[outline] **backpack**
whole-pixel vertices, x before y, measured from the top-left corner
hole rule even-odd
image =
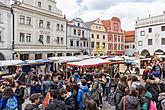
[[[18,104],[17,100],[15,96],[10,97],[7,101],[6,106],[6,110],[15,110],[17,108]]]
[[[92,98],[88,91],[86,92],[85,90],[83,96],[83,101],[82,101],[84,106],[87,107],[90,100],[92,100]]]
[[[115,106],[116,104],[116,99],[117,91],[114,92],[109,94],[108,99],[108,101],[111,106]]]
[[[156,103],[154,101],[150,100],[149,103],[149,110],[157,110]],[[161,109],[160,108],[160,110],[161,110]]]

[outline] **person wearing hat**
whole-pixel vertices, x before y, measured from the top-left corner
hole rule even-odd
[[[15,91],[15,95],[17,99],[18,103],[18,110],[22,110],[22,104],[23,104],[25,100],[24,99],[24,87],[22,86],[22,82],[19,80],[18,79],[15,83],[15,87],[16,87]]]
[[[40,101],[41,95],[40,93],[35,93],[31,95],[30,98],[31,103],[26,105],[25,108],[25,110],[40,110],[38,106]]]
[[[152,71],[152,67],[151,66],[147,66],[145,70],[143,72],[142,78],[145,82],[146,79],[148,79],[148,75],[152,73],[151,69]]]

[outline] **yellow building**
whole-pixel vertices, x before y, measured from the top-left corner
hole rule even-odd
[[[108,42],[107,33],[103,25],[101,20],[99,18],[93,21],[87,22],[86,25],[90,30],[90,45],[91,43],[90,47],[90,51],[91,55],[106,55],[107,53],[108,46]]]

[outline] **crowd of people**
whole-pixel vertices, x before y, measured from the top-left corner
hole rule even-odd
[[[65,78],[64,74],[59,72],[55,73],[50,72],[48,73],[40,73],[33,69],[27,74],[20,69],[12,78],[5,78],[0,81],[0,110],[97,110],[102,109],[104,105],[102,101],[106,101],[110,106],[114,106],[115,110],[165,110],[165,85],[161,79],[161,73],[158,62],[153,65],[153,64],[148,65],[144,71],[142,76],[132,75],[122,75],[116,72],[113,78],[108,74],[102,71],[97,73],[91,73],[79,74],[79,72],[76,72],[67,79]]]

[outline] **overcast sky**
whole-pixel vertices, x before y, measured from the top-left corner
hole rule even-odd
[[[93,20],[97,18],[106,19],[110,19],[114,16],[118,17],[120,18],[122,22],[122,26],[123,30],[134,30],[135,20],[138,18],[136,17],[143,18],[148,17],[150,13],[151,17],[152,16],[163,14],[163,11],[165,11],[165,0],[56,0],[58,8],[62,10],[63,14],[66,14],[66,17],[69,19],[73,18],[78,17],[82,18],[85,22],[88,21]]]

